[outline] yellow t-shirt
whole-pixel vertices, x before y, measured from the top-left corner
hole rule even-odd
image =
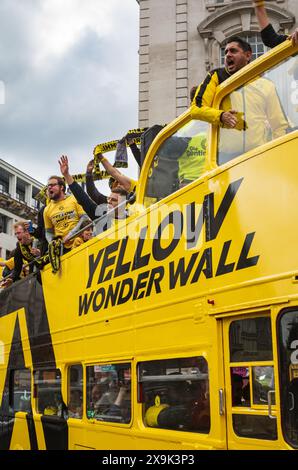
[[[79,205],[74,196],[70,195],[72,196],[67,196],[64,200],[60,201],[51,201],[46,207],[44,211],[44,215],[45,229],[53,229],[55,235],[63,238],[76,226],[81,216],[85,213],[82,207]],[[65,245],[66,248],[71,248],[73,243],[73,239],[66,242]]]

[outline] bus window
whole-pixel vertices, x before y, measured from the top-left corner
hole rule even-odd
[[[254,366],[250,367],[235,367],[231,368],[232,403],[232,406],[251,406],[251,402],[256,405],[268,404],[268,391],[275,391],[274,380],[274,371],[272,366]],[[271,399],[271,404],[275,405],[275,396],[273,395]],[[252,379],[250,379],[250,374],[252,371]],[[251,394],[251,385],[252,387],[252,397]]]
[[[230,357],[229,372],[231,388],[232,423],[235,434],[242,437],[270,440],[277,440],[277,427],[275,417],[269,416],[269,406],[275,410],[275,391],[271,326],[271,321],[269,317],[255,317],[231,322],[229,328],[229,353]]]
[[[279,359],[280,369],[280,378],[282,427],[285,438],[288,443],[298,449],[298,310],[287,310],[279,317],[278,322]]]
[[[102,421],[128,424],[131,419],[131,365],[127,363],[125,364],[116,364],[94,365],[86,367],[87,379],[87,417]]]
[[[209,433],[210,429],[210,413],[208,368],[207,361],[202,357],[171,359],[143,362],[138,365],[139,400],[143,403],[143,418],[144,424],[148,427],[205,433]]]
[[[250,398],[250,385],[249,372],[249,368],[245,367],[232,367],[231,370],[231,377],[232,399],[232,407],[239,406],[250,406],[251,401]]]
[[[81,364],[77,364],[69,367],[68,372],[69,370],[68,377],[68,403],[67,407],[68,411],[68,417],[71,418],[78,418],[78,419],[82,418],[83,402],[83,369]]]
[[[30,369],[22,369],[20,370],[12,370],[11,375],[12,395],[11,406],[14,411],[23,411],[27,412],[31,411],[31,373]]]
[[[274,379],[274,370],[272,366],[256,366],[252,368],[252,375],[253,397],[253,402],[256,404],[268,404],[268,392],[271,390],[275,390]],[[275,403],[275,394],[273,394],[271,401],[272,405],[276,404]]]
[[[201,176],[205,170],[207,146],[207,138],[208,124],[197,120],[193,120],[182,127],[174,134],[166,139],[160,146],[153,159],[147,182],[144,204],[147,207],[154,203],[171,194],[180,188],[187,185]]]
[[[267,361],[272,360],[272,344],[271,323],[269,317],[260,317],[255,318],[233,321],[230,326],[229,333],[230,359],[231,362],[255,361]]]
[[[226,111],[232,109],[237,111],[238,122],[235,129],[220,128],[219,133],[217,162],[221,165],[232,159],[296,129],[298,124],[297,108],[298,104],[298,65],[297,56],[289,58],[262,75],[257,77],[231,93],[223,99],[220,108]]]
[[[61,383],[61,374],[60,370],[56,369],[51,369],[49,370],[42,370],[34,372],[34,381],[35,395],[37,406],[37,412],[44,415],[53,416],[62,416],[62,406]]]

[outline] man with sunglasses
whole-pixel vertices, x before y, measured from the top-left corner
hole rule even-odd
[[[47,190],[48,197],[50,201],[44,211],[44,217],[46,238],[49,243],[55,238],[57,237],[61,238],[64,244],[64,252],[70,251],[74,240],[71,238],[79,229],[83,221],[88,218],[82,207],[78,203],[74,197],[66,195],[66,186],[64,180],[58,176],[52,176],[48,179]]]

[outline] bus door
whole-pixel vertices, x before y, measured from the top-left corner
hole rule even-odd
[[[278,357],[280,378],[280,391],[281,413],[281,428],[284,439],[291,448],[298,449],[298,306],[281,310],[276,320]]]
[[[270,311],[247,315],[230,317],[223,320],[224,355],[227,425],[227,437],[228,449],[263,449],[273,450],[284,446],[284,442],[281,437],[277,438],[279,425],[278,420],[279,415],[276,404],[275,384],[276,374],[272,343],[272,332]]]

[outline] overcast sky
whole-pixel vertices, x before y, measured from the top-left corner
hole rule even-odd
[[[138,85],[138,42],[139,8],[136,0],[0,0],[0,7],[0,121],[0,157],[36,179],[44,183],[49,175],[58,172],[58,159],[61,154],[69,154],[72,174],[84,171],[95,144],[121,137],[128,129],[137,127]]]

